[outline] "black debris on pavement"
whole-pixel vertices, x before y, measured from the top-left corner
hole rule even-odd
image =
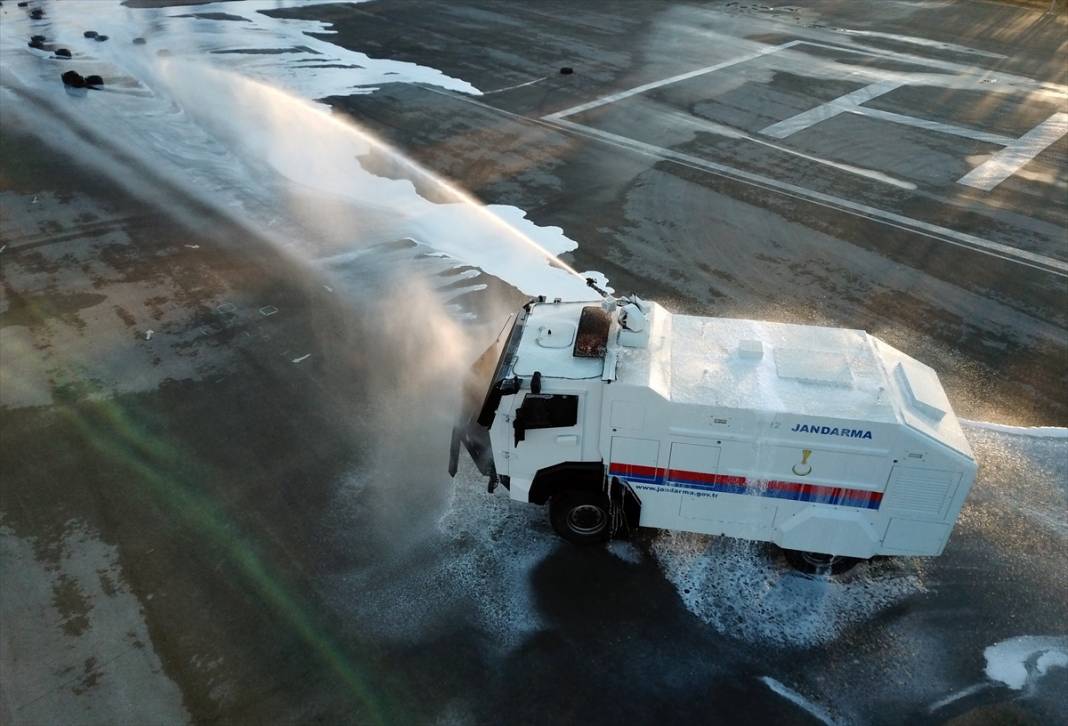
[[[80,88],[86,85],[84,77],[80,74],[73,70],[70,70],[62,74],[61,78],[64,84],[71,87]]]

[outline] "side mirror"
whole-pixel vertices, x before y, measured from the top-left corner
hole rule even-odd
[[[513,421],[514,437],[514,446],[517,447],[520,442],[525,440],[526,422],[526,418],[524,409],[521,405],[515,412]]]
[[[512,395],[519,392],[521,385],[520,379],[517,376],[510,379],[502,379],[497,385],[497,391],[502,395]]]

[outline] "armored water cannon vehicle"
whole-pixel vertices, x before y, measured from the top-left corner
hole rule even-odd
[[[978,469],[975,458],[934,370],[861,330],[679,315],[636,296],[591,301],[532,300],[510,318],[497,339],[473,366],[465,391],[465,409],[453,434],[450,471],[455,476],[461,444],[494,489],[500,483],[516,501],[548,505],[552,526],[564,539],[581,544],[599,542],[639,526],[719,535],[776,543],[794,566],[810,571],[841,571],[857,561],[879,555],[933,556],[942,553]]]

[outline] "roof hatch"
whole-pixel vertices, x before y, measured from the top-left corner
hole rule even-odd
[[[574,357],[587,358],[604,358],[612,317],[610,313],[598,304],[582,307],[573,352]]]
[[[895,375],[901,387],[910,406],[925,416],[935,421],[941,421],[949,407],[948,401],[935,373],[930,369],[915,361],[909,360],[898,361],[894,371]]]
[[[774,348],[774,357],[777,373],[780,378],[797,380],[803,382],[849,388],[853,386],[853,377],[849,361],[844,355],[835,352],[782,348]]]

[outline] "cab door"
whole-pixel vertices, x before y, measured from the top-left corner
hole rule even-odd
[[[512,413],[513,444],[510,459],[509,471],[511,476],[532,479],[538,470],[563,462],[583,460],[583,426],[587,397],[583,391],[561,391],[553,393],[527,393],[518,402]]]

